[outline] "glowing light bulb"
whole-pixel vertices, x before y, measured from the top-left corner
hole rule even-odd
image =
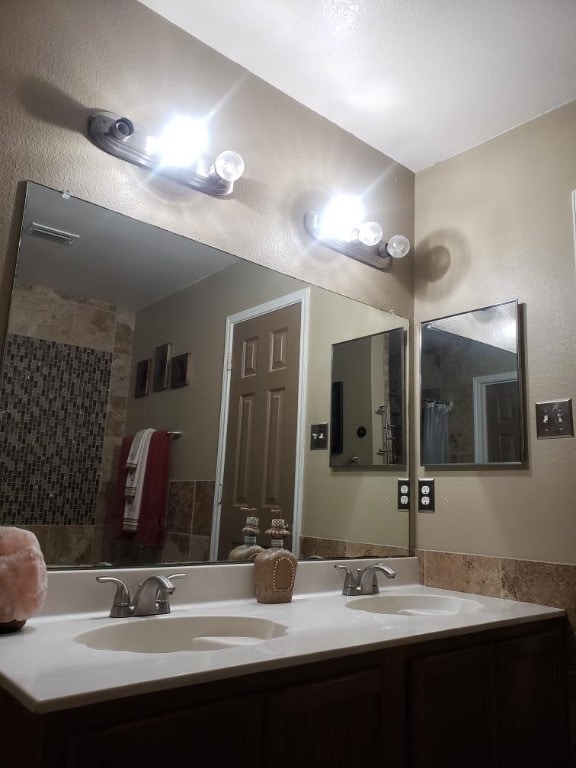
[[[357,234],[357,239],[363,244],[371,247],[377,245],[382,240],[383,232],[381,226],[376,222],[364,222],[359,228]]]
[[[236,152],[228,150],[219,154],[216,158],[213,168],[215,173],[222,179],[229,182],[233,182],[242,176],[245,166],[243,158]]]
[[[386,245],[386,251],[389,256],[396,259],[405,257],[410,249],[410,242],[404,235],[393,235],[388,241]]]
[[[322,239],[335,239],[349,242],[354,238],[357,232],[363,216],[362,204],[359,199],[349,195],[343,195],[333,199],[326,207],[322,213],[320,218],[318,235]]]
[[[192,118],[181,117],[174,120],[167,125],[159,139],[156,151],[159,158],[160,167],[182,167],[193,166],[201,154],[205,151],[208,141],[206,123]]]

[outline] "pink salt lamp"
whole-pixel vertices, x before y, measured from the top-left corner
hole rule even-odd
[[[0,633],[16,631],[23,627],[27,619],[42,609],[47,592],[47,571],[43,555],[36,537],[31,531],[14,527],[0,526]]]

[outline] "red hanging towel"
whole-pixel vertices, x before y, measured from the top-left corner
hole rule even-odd
[[[140,513],[135,539],[139,543],[152,545],[162,543],[165,525],[168,495],[168,482],[169,448],[170,437],[166,431],[155,431],[150,440],[144,483]]]
[[[141,544],[153,545],[162,543],[166,517],[168,492],[169,449],[170,437],[166,431],[155,431],[150,440],[138,525],[135,533],[122,532],[124,513],[126,478],[126,463],[134,436],[123,437],[119,457],[112,525],[114,538],[125,538],[134,540]]]

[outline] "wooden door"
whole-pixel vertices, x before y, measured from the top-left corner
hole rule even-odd
[[[271,510],[278,507],[289,526],[293,521],[294,489],[298,404],[301,305],[298,303],[236,324],[233,336],[227,430],[219,529],[218,559],[226,559],[231,549],[242,541],[241,531],[247,514],[242,508],[255,508],[262,532],[268,528],[272,517]],[[265,540],[261,534],[259,544]]]
[[[517,462],[521,460],[520,432],[518,381],[508,381],[488,384],[486,388],[486,416],[487,430],[488,462]]]

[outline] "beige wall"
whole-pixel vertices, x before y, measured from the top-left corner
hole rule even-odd
[[[437,514],[416,516],[416,543],[419,548],[576,564],[576,444],[574,439],[535,440],[534,401],[576,396],[576,278],[571,193],[576,187],[576,101],[416,175],[416,260],[415,313],[417,322],[516,298],[526,306],[526,326],[529,469],[519,471],[457,472],[435,471]]]
[[[12,263],[16,250],[17,229],[13,220],[18,182],[30,179],[57,189],[70,189],[74,195],[278,269],[295,276],[410,317],[412,313],[412,260],[410,256],[385,275],[310,242],[301,222],[306,210],[320,205],[334,191],[364,193],[368,216],[381,222],[386,233],[402,232],[412,238],[413,214],[413,174],[200,43],[133,0],[75,0],[29,0],[25,3],[3,3],[0,31],[0,101],[2,108],[0,227],[0,266]],[[213,153],[232,147],[245,156],[246,175],[237,185],[232,199],[215,200],[104,154],[85,137],[88,111],[100,108],[124,114],[154,132],[174,112],[214,113],[210,126]],[[3,296],[7,296],[11,275],[9,268],[3,279]]]
[[[408,547],[408,514],[397,511],[397,478],[405,473],[397,471],[342,471],[329,469],[327,451],[307,451],[305,464],[303,498],[304,517],[302,535],[313,537]],[[351,304],[340,296],[312,289],[310,304],[309,357],[314,363],[309,372],[307,395],[307,424],[330,422],[331,344],[399,327],[407,327],[408,322],[361,304]]]

